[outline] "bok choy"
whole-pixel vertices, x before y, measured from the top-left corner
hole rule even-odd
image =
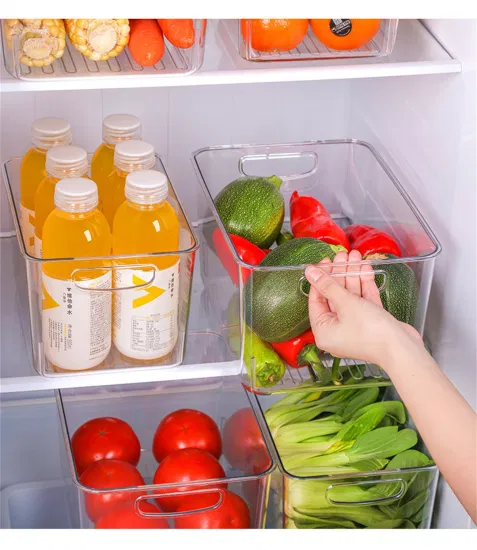
[[[383,401],[379,388],[346,389],[346,381],[342,390],[333,393],[321,392],[294,393],[275,403],[266,411],[265,416],[281,460],[289,475],[284,478],[284,503],[287,528],[300,529],[341,528],[416,528],[428,517],[433,481],[436,475],[434,464],[426,455],[414,449],[419,439],[415,430],[405,427],[406,411],[401,401]]]

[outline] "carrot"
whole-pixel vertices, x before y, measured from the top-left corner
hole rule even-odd
[[[169,42],[176,47],[185,49],[190,48],[194,43],[195,39],[193,19],[157,19],[158,22],[165,36]]]
[[[164,53],[164,41],[163,34],[156,20],[152,19],[133,19],[129,21],[130,29],[129,50],[132,56],[137,63],[142,66],[151,66],[157,63],[162,57]]]

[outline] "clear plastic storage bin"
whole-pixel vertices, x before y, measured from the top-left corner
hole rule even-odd
[[[398,24],[398,19],[382,19],[378,33],[368,42],[359,48],[351,50],[335,50],[329,48],[319,41],[309,25],[307,34],[301,43],[294,50],[279,52],[265,52],[256,50],[252,46],[252,32],[246,40],[241,31],[241,20],[221,20],[222,29],[226,39],[230,40],[238,50],[242,58],[248,61],[256,62],[279,61],[303,61],[354,58],[380,57],[388,55],[392,52],[396,39]],[[251,26],[251,20],[245,20],[247,25]]]
[[[243,384],[260,393],[287,392],[318,384],[329,390],[340,390],[344,381],[370,385],[389,385],[390,381],[378,366],[355,361],[351,358],[343,360],[332,369],[333,359],[325,355],[323,359],[327,372],[304,368],[283,368],[275,362],[270,370],[270,360],[257,357],[253,332],[259,333],[265,325],[256,304],[257,298],[254,287],[259,288],[269,276],[281,283],[295,306],[307,307],[307,289],[304,274],[305,265],[281,267],[264,267],[249,265],[239,258],[214,206],[214,199],[227,184],[242,176],[279,176],[283,181],[280,190],[285,200],[285,218],[283,229],[289,229],[289,200],[293,191],[318,199],[326,208],[334,220],[343,228],[351,224],[366,224],[385,231],[394,237],[402,251],[402,258],[365,260],[353,266],[358,269],[364,264],[372,264],[382,296],[389,301],[400,300],[400,287],[395,285],[394,268],[411,269],[417,285],[412,303],[415,313],[410,321],[422,334],[432,280],[434,262],[441,249],[440,244],[398,180],[376,151],[369,144],[356,140],[335,140],[285,144],[220,146],[205,148],[194,153],[193,162],[204,193],[198,204],[204,238],[200,266],[202,277],[217,324],[214,329],[228,339],[231,348],[242,360]],[[283,313],[277,323],[287,322],[287,311]],[[220,260],[216,249],[220,241],[223,248]],[[227,268],[223,264],[224,254],[229,256]]]
[[[20,211],[19,186],[21,158],[14,158],[3,163],[3,175],[21,253],[24,257],[27,274],[33,360],[33,364],[38,373],[45,376],[80,376],[84,373],[101,372],[132,368],[152,369],[178,366],[183,361],[188,321],[195,253],[198,248],[199,243],[170,181],[168,200],[175,210],[180,224],[180,235],[179,250],[163,253],[152,253],[144,255],[128,255],[99,257],[91,259],[79,258],[68,258],[40,259],[27,253],[20,225]],[[176,343],[172,351],[160,359],[141,362],[130,359],[119,353],[112,343],[110,352],[103,362],[92,369],[84,370],[73,370],[59,369],[48,361],[44,352],[42,340],[42,322],[41,299],[39,282],[43,266],[54,262],[59,265],[75,263],[71,282],[74,293],[93,293],[102,292],[112,294],[131,290],[144,291],[144,296],[153,284],[157,268],[153,261],[158,258],[166,258],[171,256],[179,257],[178,311],[177,322],[178,335]],[[110,288],[102,288],[98,290],[87,290],[81,282],[85,269],[105,272],[128,268],[132,266],[143,271],[144,279],[130,287]],[[161,161],[157,156],[155,169],[168,175]]]
[[[265,417],[266,410],[277,401],[277,396],[259,396],[254,398],[254,407],[278,468],[272,475],[267,526],[274,528],[300,529],[318,528],[426,529],[430,529],[439,473],[437,467],[432,461],[426,466],[393,468],[388,466],[380,470],[368,470],[360,467],[361,471],[351,474],[325,473],[326,466],[314,472],[311,466],[304,475],[295,475],[285,466]],[[381,389],[379,401],[400,400],[394,388],[386,388],[384,394]],[[414,449],[429,456],[421,440]],[[403,427],[416,429],[408,417]],[[323,392],[322,397],[329,395]]]
[[[66,38],[66,46],[63,56],[50,65],[43,67],[30,67],[20,63],[20,45],[18,37],[14,37],[11,41],[6,39],[6,20],[2,20],[2,36],[3,54],[5,67],[9,74],[15,78],[34,81],[47,79],[64,80],[78,77],[83,78],[93,77],[108,78],[120,76],[126,78],[132,78],[138,75],[143,77],[154,78],[172,75],[188,75],[193,73],[201,67],[204,55],[206,28],[206,19],[193,19],[195,38],[194,44],[189,48],[178,48],[165,39],[165,51],[161,60],[153,66],[143,67],[134,60],[127,47],[116,57],[112,57],[105,61],[94,61],[84,56]]]
[[[116,387],[57,390],[57,402],[73,481],[79,489],[80,523],[82,528],[94,527],[86,512],[85,500],[91,496],[114,492],[127,492],[136,503],[136,509],[139,515],[143,515],[142,502],[146,500],[161,506],[161,499],[170,496],[187,495],[194,492],[217,494],[217,500],[212,507],[220,509],[223,488],[236,493],[245,501],[249,509],[251,528],[264,528],[268,500],[270,476],[275,467],[262,436],[257,454],[257,446],[248,448],[246,438],[230,426],[239,426],[245,430],[254,429],[261,433],[248,397],[236,376],[224,378],[164,383]],[[202,411],[213,419],[219,428],[222,437],[223,451],[220,461],[225,473],[225,478],[207,481],[188,482],[185,494],[178,491],[184,484],[154,485],[153,478],[158,465],[152,453],[152,445],[156,428],[165,416],[177,410],[185,408]],[[71,439],[76,429],[89,420],[105,416],[116,417],[125,421],[133,428],[141,443],[141,457],[137,467],[147,485],[106,491],[90,488],[81,483],[74,461],[71,445]],[[172,528],[174,518],[178,516],[177,512],[164,512],[150,516],[166,518]],[[225,424],[237,413],[245,413],[244,422]],[[237,432],[236,447],[224,444],[225,438],[230,442]],[[188,514],[204,511],[200,509],[186,513]],[[247,449],[253,453],[247,456]]]

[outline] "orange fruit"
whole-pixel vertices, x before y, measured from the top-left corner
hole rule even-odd
[[[248,42],[250,41],[253,49],[264,52],[278,52],[287,51],[296,48],[306,36],[308,28],[308,19],[253,19],[251,20],[241,20],[241,30],[243,38]]]
[[[310,22],[312,30],[318,40],[323,43],[326,47],[336,50],[351,50],[359,48],[371,40],[379,30],[381,19],[311,19]]]

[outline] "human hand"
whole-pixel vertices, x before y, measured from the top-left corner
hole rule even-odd
[[[306,269],[305,274],[311,286],[309,296],[309,312],[311,325],[317,346],[336,357],[368,361],[384,367],[386,356],[393,351],[393,346],[405,345],[406,338],[422,341],[420,335],[413,327],[398,321],[383,308],[371,265],[355,265],[346,267],[342,265],[348,262],[360,262],[362,258],[358,250],[353,250],[348,254],[340,251],[335,257],[333,263],[327,258],[320,262],[319,267],[312,266]],[[329,274],[347,273],[352,275],[331,278]]]

